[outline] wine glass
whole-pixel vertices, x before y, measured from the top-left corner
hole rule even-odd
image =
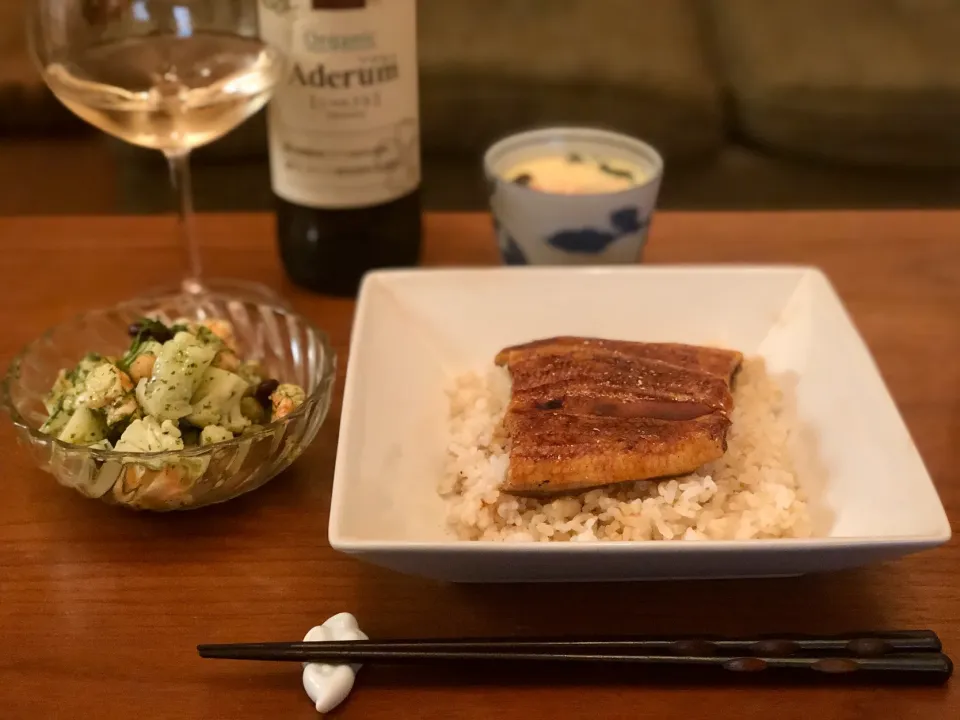
[[[179,228],[187,266],[181,286],[183,292],[196,296],[206,289],[220,292],[215,281],[203,281],[200,249],[194,230],[189,161],[191,150],[214,141],[238,126],[267,103],[285,68],[283,53],[265,43],[258,37],[257,0],[30,0],[28,32],[31,48],[47,85],[66,107],[92,125],[124,141],[163,152],[169,164],[171,181],[179,203]],[[272,291],[260,285],[222,279],[220,285],[245,296],[273,296]]]

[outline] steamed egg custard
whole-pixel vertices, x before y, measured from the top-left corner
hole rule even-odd
[[[652,177],[651,171],[641,166],[618,159],[594,157],[579,153],[545,155],[527,160],[513,166],[504,175],[510,182],[544,192],[562,194],[596,194],[618,192],[646,182]]]

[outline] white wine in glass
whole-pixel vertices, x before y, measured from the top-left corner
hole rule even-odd
[[[180,227],[187,265],[182,290],[196,294],[204,290],[199,245],[193,229],[189,153],[231,131],[266,104],[285,69],[283,54],[258,38],[256,0],[32,0],[29,27],[30,42],[46,83],[63,104],[88,123],[130,144],[162,151],[168,160],[173,184],[178,194]]]

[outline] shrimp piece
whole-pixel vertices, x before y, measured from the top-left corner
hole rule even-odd
[[[136,357],[129,367],[129,373],[133,383],[138,383],[140,379],[149,378],[152,374],[156,360],[156,356],[150,353],[146,353]]]
[[[231,323],[222,319],[213,318],[213,319],[204,320],[202,324],[222,341],[230,350],[237,351],[235,335],[233,327]]]
[[[276,421],[286,416],[303,403],[305,399],[305,393],[303,389],[296,385],[290,384],[281,384],[270,394],[270,399],[273,412],[271,420]]]

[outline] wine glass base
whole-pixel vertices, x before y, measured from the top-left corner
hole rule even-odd
[[[181,286],[181,291],[185,293],[185,294],[196,295],[202,294],[205,290],[204,286],[200,282],[200,281],[194,278],[183,279]],[[212,290],[208,290],[208,292],[216,292]]]
[[[152,288],[142,294],[146,297],[169,296],[177,295],[200,296],[206,293],[219,295],[250,302],[269,305],[289,310],[290,305],[281,295],[267,285],[253,281],[231,278],[206,278],[201,282],[194,280],[186,280],[177,285],[160,286]]]

